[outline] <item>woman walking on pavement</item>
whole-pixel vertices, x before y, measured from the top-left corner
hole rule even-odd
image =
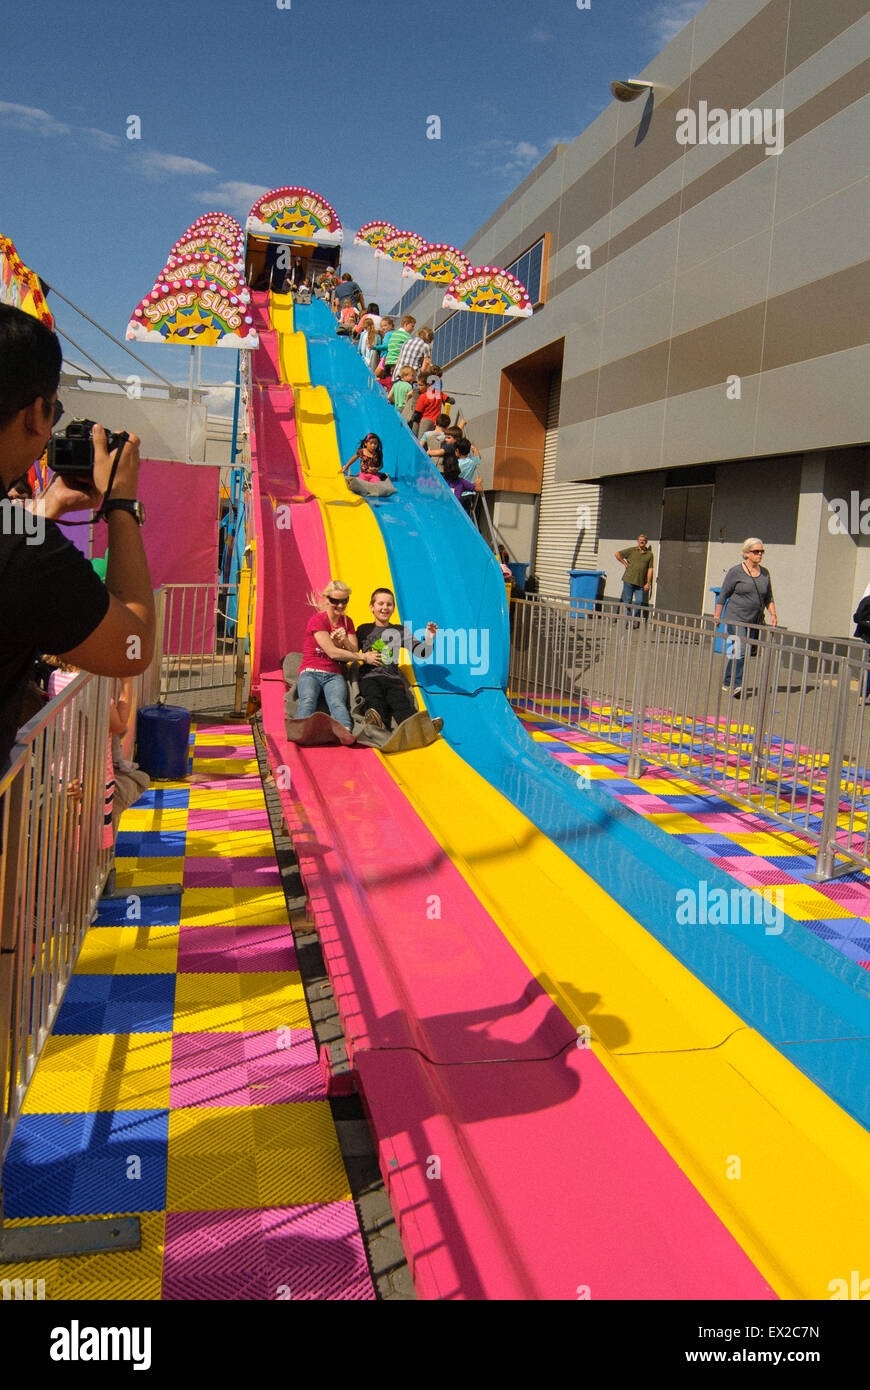
[[[728,603],[729,619],[726,629],[729,636],[726,642],[727,661],[721,690],[739,699],[743,693],[744,669],[748,644],[758,642],[759,627],[765,623],[765,612],[770,625],[776,627],[777,620],[769,571],[760,563],[765,550],[762,540],[756,537],[745,540],[742,549],[742,562],[728,570],[724,578],[714,613],[714,620],[718,625],[724,608]]]

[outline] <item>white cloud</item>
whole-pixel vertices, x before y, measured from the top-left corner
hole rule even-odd
[[[208,190],[198,192],[193,196],[198,203],[206,204],[210,207],[226,209],[244,221],[256,200],[263,194],[271,191],[271,185],[260,185],[238,181],[225,181]]]
[[[203,398],[208,410],[209,415],[227,418],[233,418],[236,393],[232,382],[228,382],[221,386],[212,388],[205,392]]]
[[[537,146],[528,141],[515,141],[494,138],[483,142],[470,150],[468,154],[469,161],[474,167],[484,169],[491,173],[502,175],[526,171],[542,157],[543,151]]]
[[[135,163],[148,177],[159,178],[166,174],[181,175],[201,175],[218,173],[213,167],[191,158],[153,151],[134,156]]]
[[[46,136],[70,135],[73,129],[68,125],[58,121],[45,110],[8,102],[0,102],[0,120],[14,128]]]
[[[82,133],[94,140],[97,145],[104,150],[110,150],[117,149],[125,143],[119,136],[110,134],[97,128],[82,128]]]
[[[690,22],[707,1],[705,0],[669,0],[669,2],[658,5],[647,18],[659,47],[665,47]]]

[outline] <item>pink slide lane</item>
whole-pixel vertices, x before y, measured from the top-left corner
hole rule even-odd
[[[255,612],[254,668],[250,679],[253,694],[258,690],[261,672],[275,672],[280,679],[282,658],[290,651],[301,651],[306,622],[313,611],[306,606],[305,596],[312,587],[321,588],[330,578],[328,551],[318,504],[303,483],[296,459],[296,430],[292,389],[283,385],[253,386],[253,418],[251,434],[252,469],[255,479],[253,508],[260,581]],[[261,458],[274,460],[268,479],[260,477]],[[290,498],[305,497],[305,502],[290,502]],[[285,520],[292,515],[292,533]]]
[[[521,1300],[774,1300],[775,1293],[590,1051],[574,1046],[554,1062],[438,1068],[411,1053],[368,1052],[357,1057],[361,1092],[371,1115],[376,1115],[380,1165],[419,1295],[432,1299]]]

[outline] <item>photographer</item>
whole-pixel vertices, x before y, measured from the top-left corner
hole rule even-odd
[[[17,507],[7,499],[14,485],[42,455],[62,409],[56,399],[62,356],[57,336],[43,324],[14,307],[0,304],[0,589],[4,598],[0,629],[0,766],[4,766],[20,723],[21,703],[36,652],[58,652],[74,665],[98,675],[131,676],[146,670],[153,655],[155,622],[150,576],[140,533],[141,510],[136,507],[139,465],[138,438],[131,436],[122,453],[112,486],[107,519],[109,542],[106,585],[54,522],[65,513],[100,507],[112,468],[104,430],[97,424],[93,430],[93,474],[68,482],[56,476],[39,511],[43,524],[26,534],[13,522]]]

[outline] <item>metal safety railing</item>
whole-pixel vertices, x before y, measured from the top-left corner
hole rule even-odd
[[[71,975],[83,939],[112,866],[114,849],[102,847],[110,753],[109,713],[116,688],[115,679],[80,673],[18,732],[7,766],[0,771],[0,1090],[0,1156],[5,1155],[28,1086]],[[131,724],[139,707],[154,702],[159,688],[160,602],[155,594],[158,618],[156,652],[147,670],[132,679]]]
[[[815,847],[817,880],[858,865],[870,868],[870,834],[867,771],[870,760],[870,706],[864,703],[870,669],[870,650],[864,643],[762,627],[720,629],[710,617],[628,607],[614,600],[561,600],[534,596],[513,603],[509,692],[515,707],[588,732],[628,750],[627,776],[639,777],[644,760],[678,771],[685,779],[796,830]]]
[[[237,684],[239,659],[244,673],[247,632],[247,613],[240,610],[248,601],[248,590],[243,583],[166,584],[161,591],[163,608],[160,629],[163,641],[159,688],[161,702],[173,694],[230,687]]]

